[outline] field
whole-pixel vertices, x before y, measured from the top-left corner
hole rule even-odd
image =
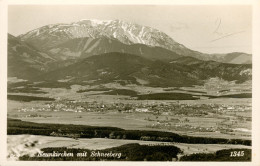
[[[153,124],[158,124],[157,121],[156,116],[152,115],[147,115],[147,113],[138,113],[134,114],[113,112],[109,113],[81,112],[76,113],[74,112],[47,112],[33,113],[21,112],[14,114],[9,114],[9,116],[21,119],[27,121],[41,123],[54,123],[52,122],[63,124],[76,124],[85,125],[104,126],[119,127],[125,129],[136,130],[134,129],[141,130],[150,130],[169,131],[182,134],[195,136],[199,136],[201,135],[209,137],[234,138],[240,138],[249,139],[251,135],[250,132],[244,132],[234,131],[231,135],[226,133],[216,132],[201,132],[193,130],[183,129],[180,128],[179,130],[172,128],[173,129],[166,128],[152,127]],[[216,123],[221,122],[221,119],[213,118],[208,118],[188,117],[189,121],[185,123],[181,122],[175,122],[174,124],[179,125],[177,124],[186,125],[190,125],[194,127],[207,127],[216,126]],[[166,119],[166,117],[170,118],[179,119],[183,121],[186,119],[179,116],[169,116],[163,115],[159,117],[159,120],[162,119],[162,121]],[[235,128],[251,128],[250,123],[238,126]],[[237,133],[235,136],[233,134]],[[153,121],[150,119],[154,119]]]
[[[64,124],[76,124],[102,126],[121,127],[119,128],[134,130],[138,129],[143,130],[149,130],[168,131],[176,133],[194,136],[200,136],[228,138],[239,138],[250,139],[251,135],[251,112],[250,107],[242,107],[238,106],[228,108],[221,105],[202,105],[198,104],[190,105],[184,103],[182,104],[171,104],[167,103],[156,106],[145,103],[125,104],[124,103],[102,104],[95,103],[59,101],[46,103],[41,101],[42,104],[35,102],[25,102],[9,101],[9,108],[8,116],[12,118],[16,118],[31,122],[46,123],[52,123],[54,122]],[[250,110],[234,111],[234,109],[248,109]]]
[[[64,124],[83,125],[101,127],[115,127],[121,129],[130,134],[135,131],[138,136],[137,132],[148,133],[145,131],[158,132],[166,132],[178,134],[182,137],[200,137],[206,140],[221,139],[239,139],[248,141],[251,140],[251,124],[252,118],[251,95],[250,82],[239,85],[231,83],[230,84],[213,79],[203,86],[170,88],[150,87],[131,85],[122,85],[113,83],[96,86],[86,85],[76,85],[68,86],[66,82],[61,84],[61,87],[46,83],[35,83],[17,82],[8,87],[8,117],[14,119],[18,119],[28,122],[34,122],[42,124]],[[135,143],[152,146],[156,145],[163,146],[166,144],[180,148],[183,153],[179,156],[191,155],[195,153],[214,153],[217,151],[225,149],[250,149],[251,146],[227,144],[220,143],[214,144],[201,144],[197,142],[194,144],[182,142],[169,141],[160,140],[160,142],[152,140],[158,138],[149,138],[145,135],[129,139],[124,139],[122,134],[111,136],[112,139],[108,139],[110,135],[90,139],[82,138],[53,137],[48,134],[26,135],[25,128],[19,131],[22,135],[9,135],[8,138],[9,149],[19,148],[19,143],[22,146],[27,146],[25,142],[30,142],[35,146],[36,150],[31,151],[34,153],[43,148],[59,148],[65,146],[71,148],[102,149],[115,148],[125,145]],[[214,87],[214,83],[219,83],[223,88],[219,88]],[[17,157],[9,155],[10,160],[17,160]],[[194,156],[185,157],[192,160]],[[17,153],[13,151],[8,154]]]

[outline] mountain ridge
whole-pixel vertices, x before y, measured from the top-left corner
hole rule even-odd
[[[135,53],[132,54],[124,52],[111,52],[113,49],[105,53],[101,53],[94,55],[86,55],[76,59],[66,60],[54,59],[52,54],[50,55],[46,54],[13,36],[9,34],[8,39],[8,77],[15,77],[30,80],[39,81],[56,82],[60,80],[69,80],[68,84],[82,83],[99,84],[114,82],[118,82],[122,84],[140,84],[140,79],[145,85],[152,86],[166,87],[175,86],[191,86],[203,83],[203,80],[213,77],[219,77],[230,81],[235,80],[242,82],[251,79],[252,75],[252,66],[248,65],[226,64],[213,61],[205,61],[197,59],[193,57],[183,56],[176,54],[172,54],[172,52],[162,48],[150,47],[142,44],[128,45],[123,45],[129,48],[130,51],[140,49],[131,49],[134,47],[141,47],[146,56]],[[82,42],[79,40],[90,40],[87,38],[78,40],[78,39],[68,41],[67,45],[71,46],[72,42],[76,45]],[[166,51],[164,61],[160,58],[156,58],[158,53],[162,57],[164,51]],[[79,48],[72,46],[72,49],[78,49],[85,48],[84,41]],[[105,39],[105,46],[112,39]],[[119,48],[122,48],[122,42],[114,41],[119,43]],[[166,57],[169,56],[173,58],[171,61],[166,61],[170,58]]]
[[[192,50],[177,42],[169,36],[161,31],[157,30],[157,29],[128,22],[119,20],[92,20],[84,19],[79,21],[68,24],[57,24],[47,25],[28,32],[24,34],[18,36],[22,40],[27,42],[33,45],[42,50],[48,51],[52,48],[70,40],[75,39],[88,37],[89,38],[98,39],[104,37],[106,37],[113,40],[117,40],[122,43],[126,45],[139,44],[143,44],[148,46],[165,48],[177,54],[184,56],[191,56],[203,60],[213,60],[226,63],[252,63],[252,58],[248,54],[242,53],[234,55],[226,54],[207,54]]]
[[[115,82],[123,84],[139,84],[138,79],[144,80],[149,86],[162,87],[187,86],[199,85],[203,84],[204,80],[214,77],[218,77],[230,81],[234,81],[243,82],[251,79],[253,73],[250,73],[252,66],[248,65],[227,64],[211,61],[202,61],[198,60],[198,63],[188,64],[182,61],[182,57],[174,61],[177,63],[169,63],[157,60],[150,60],[140,56],[116,52],[114,53],[109,53],[88,57],[78,62],[54,71],[43,74],[37,79],[48,81],[70,80],[67,82],[76,83],[80,83],[84,82],[92,84],[99,84]]]

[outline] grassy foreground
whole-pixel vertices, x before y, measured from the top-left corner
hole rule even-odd
[[[214,153],[200,153],[182,156],[182,151],[178,147],[172,146],[153,146],[134,144],[127,144],[117,147],[115,147],[102,150],[95,150],[72,148],[62,147],[56,148],[58,147],[43,148],[40,153],[35,154],[34,156],[24,155],[18,158],[20,160],[33,161],[233,161],[251,161],[251,149],[230,149],[220,150]],[[243,152],[243,157],[242,155],[236,156],[230,156],[235,152]]]

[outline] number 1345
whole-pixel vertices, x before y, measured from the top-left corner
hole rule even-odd
[[[239,157],[244,156],[244,151],[231,151],[230,157]]]

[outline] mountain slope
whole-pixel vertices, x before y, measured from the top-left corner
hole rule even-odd
[[[68,41],[53,47],[51,47],[49,51],[59,57],[63,59],[85,58],[90,56],[95,55],[112,52],[118,52],[137,55],[150,59],[154,59],[166,61],[176,59],[182,56],[180,55],[179,55],[169,50],[159,47],[153,47],[142,44],[134,44],[130,45],[124,44],[114,39],[110,39],[106,37],[94,39],[85,37],[87,38],[82,38],[72,39]]]
[[[252,56],[253,55],[239,52],[232,52],[234,53],[220,54],[209,54],[209,55],[204,57],[203,60],[211,60],[219,62],[229,63],[234,64],[252,64]]]
[[[9,34],[8,35],[8,77],[18,77],[28,79],[26,78],[31,78],[42,73],[43,72],[48,70],[48,64],[57,61],[53,57],[43,52],[38,50],[32,46],[26,43],[21,41],[17,38]]]
[[[79,83],[83,82],[91,84],[98,84],[116,82],[123,84],[142,84],[139,80],[149,86],[169,87],[174,86],[189,86],[202,84],[204,80],[214,77],[222,78],[230,81],[235,80],[242,82],[251,79],[250,72],[246,72],[251,70],[251,65],[238,65],[226,64],[215,62],[211,62],[199,61],[195,64],[183,64],[182,62],[168,63],[160,61],[153,61],[139,56],[121,53],[107,53],[86,58],[81,61],[66,67],[41,75],[38,79],[49,81],[68,80],[72,83]]]
[[[195,70],[192,72],[199,72],[203,71],[203,73],[201,79],[210,78],[207,76],[213,77],[217,77],[230,81],[236,80],[239,82],[243,82],[247,80],[251,80],[252,78],[252,65],[250,64],[236,64],[222,63],[214,61],[204,61],[200,60],[190,57],[182,57],[178,59],[177,59],[171,63],[173,63],[182,64],[193,68]]]

